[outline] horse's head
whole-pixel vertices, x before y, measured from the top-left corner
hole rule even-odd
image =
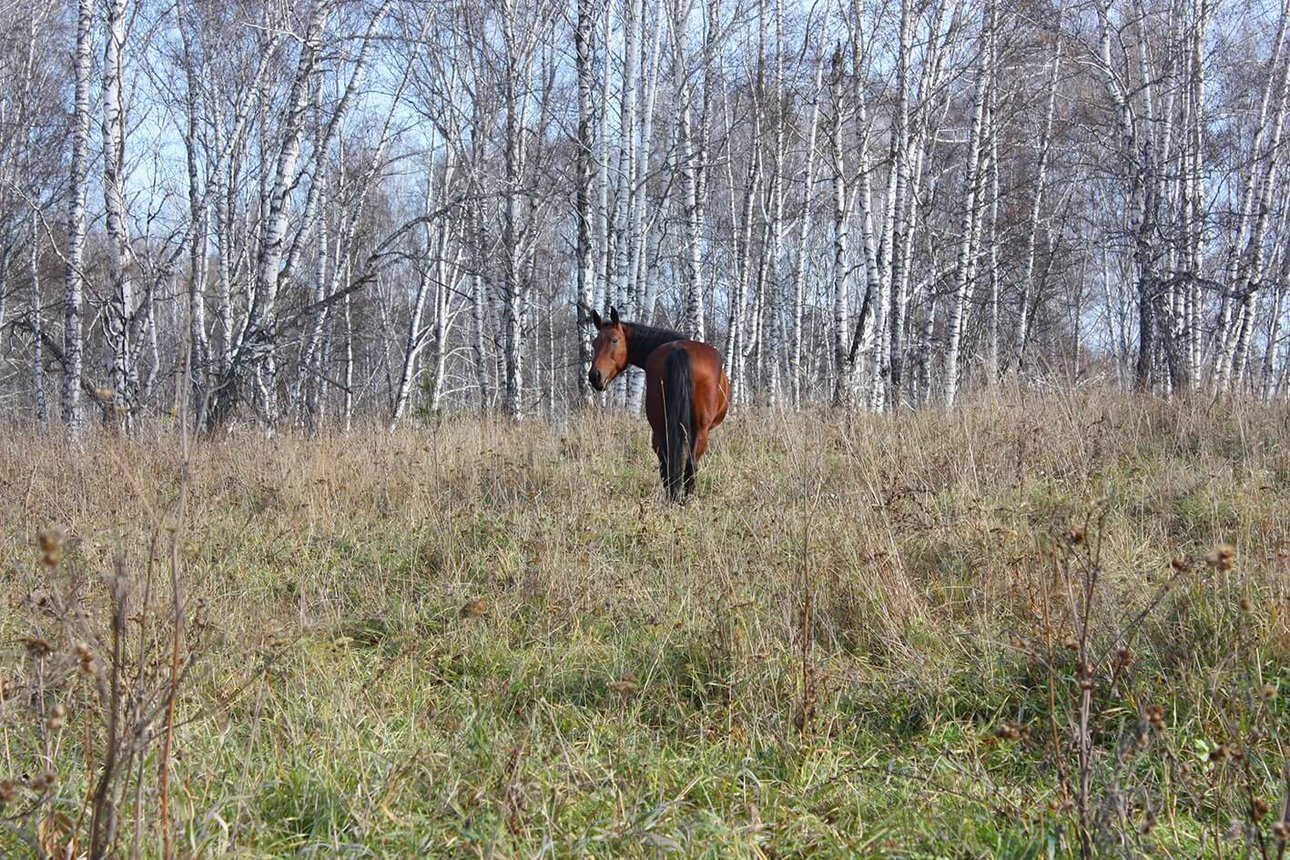
[[[590,320],[597,330],[597,334],[593,343],[593,355],[588,377],[590,384],[598,391],[604,391],[613,380],[626,368],[628,361],[627,334],[615,308],[611,307],[609,321],[603,320],[597,312],[592,309]]]

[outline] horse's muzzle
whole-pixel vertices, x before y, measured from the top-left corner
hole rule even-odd
[[[589,371],[588,380],[591,386],[597,391],[604,391],[605,388],[604,381],[600,372],[597,369],[593,368]]]

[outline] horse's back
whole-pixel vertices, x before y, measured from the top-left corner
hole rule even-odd
[[[662,395],[662,384],[668,356],[678,350],[686,351],[690,359],[693,393],[693,419],[696,427],[705,428],[716,426],[724,419],[729,405],[729,382],[723,369],[721,354],[709,344],[691,340],[672,341],[655,349],[647,360],[647,413],[661,417]]]

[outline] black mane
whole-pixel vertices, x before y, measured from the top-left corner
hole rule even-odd
[[[687,339],[684,335],[673,330],[638,323],[624,322],[623,326],[627,335],[628,363],[643,368],[649,355],[658,347],[666,343]]]

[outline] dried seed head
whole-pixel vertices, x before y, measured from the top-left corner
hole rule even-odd
[[[1022,738],[1022,730],[1014,723],[1009,721],[1003,723],[996,728],[994,732],[995,736],[1001,740],[1014,741]]]
[[[1241,611],[1247,613],[1253,610],[1253,606],[1252,601],[1247,597],[1242,597],[1238,604]]]
[[[1261,693],[1263,699],[1269,700],[1275,697],[1276,693],[1276,687],[1270,683],[1264,683]]]
[[[1184,557],[1179,556],[1172,559],[1170,563],[1171,568],[1177,572],[1182,573],[1189,572],[1192,568],[1191,562]]]
[[[45,640],[34,636],[26,636],[19,638],[24,644],[30,656],[37,659],[43,658],[47,656],[52,652],[53,648],[51,644]]]
[[[0,806],[4,806],[11,802],[16,798],[18,791],[17,783],[11,778],[0,780]]]
[[[1068,638],[1064,643],[1064,647],[1068,650],[1074,652],[1078,650],[1079,646],[1077,641],[1073,638]]]
[[[480,598],[476,598],[465,603],[460,610],[460,616],[463,618],[475,618],[480,617],[486,614],[488,610],[487,602]]]
[[[627,673],[621,678],[610,683],[608,688],[618,695],[627,696],[636,692],[639,688],[639,684],[635,673]]]
[[[57,526],[41,531],[38,536],[38,544],[42,554],[42,563],[49,568],[56,567],[60,559],[64,541],[64,531]]]
[[[48,719],[48,727],[50,731],[58,731],[62,728],[66,715],[66,708],[61,704],[55,704],[51,709]]]
[[[1270,808],[1269,803],[1262,798],[1253,798],[1251,811],[1252,817],[1255,821],[1261,820],[1268,812]]]
[[[1082,525],[1073,525],[1067,530],[1066,537],[1071,544],[1076,546],[1081,545],[1086,541],[1087,535],[1086,527]]]
[[[1215,548],[1208,553],[1206,557],[1206,561],[1209,566],[1215,569],[1223,571],[1231,570],[1234,564],[1236,550],[1231,544],[1224,544]]]
[[[1218,762],[1222,760],[1226,757],[1228,752],[1225,746],[1220,745],[1209,752],[1208,760],[1212,762]]]

